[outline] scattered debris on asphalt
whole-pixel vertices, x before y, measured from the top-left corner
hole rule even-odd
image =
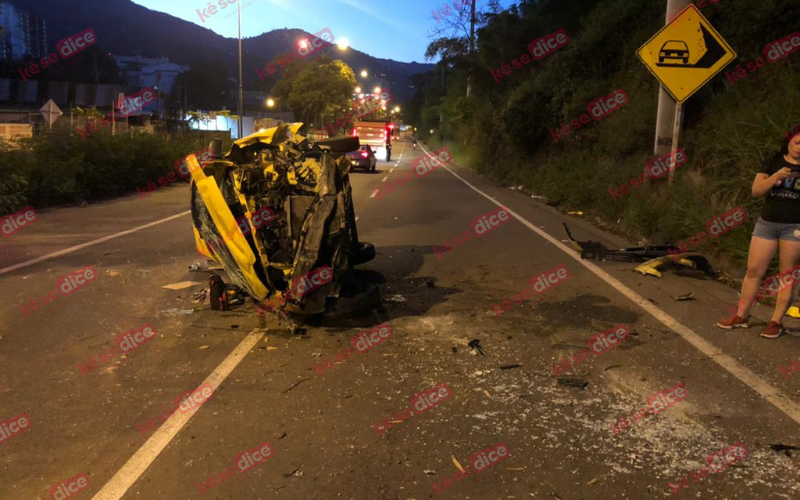
[[[399,294],[395,294],[395,295],[390,296],[385,299],[388,302],[393,302],[402,303],[407,301],[407,299],[403,296]]]
[[[207,345],[200,346],[199,350],[204,350],[210,348],[210,346],[208,345]]]
[[[292,390],[303,382],[308,380],[307,377],[306,379],[302,379],[291,386],[291,387],[284,391],[282,391],[282,394],[285,394]]]
[[[463,475],[464,471],[464,470],[461,464],[460,463],[452,453],[451,455],[452,461],[453,463],[459,470]]]
[[[785,456],[792,458],[791,450],[792,451],[800,450],[800,447],[796,446],[780,444],[771,444],[770,447],[775,452],[779,453],[783,452]]]
[[[511,365],[506,365],[498,367],[502,370],[507,370],[517,368],[523,366],[519,364],[509,364]]]
[[[678,265],[700,272],[710,278],[715,279],[718,275],[708,261],[706,257],[696,253],[683,253],[679,257],[669,256],[665,256],[649,260],[637,266],[634,270],[644,275],[651,275],[661,279],[661,268],[666,267],[673,267],[677,268],[676,272],[680,273]]]
[[[670,296],[676,301],[688,301],[695,300],[693,294],[694,293],[689,293],[685,294],[676,296]]]
[[[480,340],[478,339],[474,339],[468,343],[468,347],[475,350],[482,355],[486,355],[484,351],[480,345]]]
[[[564,386],[578,388],[583,389],[588,386],[588,382],[584,379],[579,378],[575,377],[559,377],[557,380],[558,384]]]
[[[162,286],[162,288],[172,290],[180,290],[201,284],[200,282],[188,281],[183,281],[185,282],[180,282]]]
[[[205,288],[201,290],[193,293],[190,297],[192,302],[198,303],[202,303],[205,302],[209,289]]]
[[[295,475],[299,476],[297,477],[302,477],[303,473],[301,472],[297,469],[296,469],[291,472],[292,473],[284,474],[283,473],[283,477],[288,479],[289,478]]]

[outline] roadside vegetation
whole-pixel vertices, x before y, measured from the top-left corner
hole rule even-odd
[[[0,214],[8,214],[30,205],[38,209],[52,206],[79,203],[83,200],[95,201],[133,193],[137,187],[142,188],[149,181],[153,181],[174,170],[174,163],[179,159],[208,145],[209,135],[198,135],[180,139],[170,139],[147,133],[137,133],[112,135],[99,131],[84,141],[76,132],[54,131],[20,141],[18,149],[0,145]]]
[[[36,209],[106,199],[130,194],[174,170],[174,164],[178,159],[207,146],[214,134],[195,132],[184,138],[170,138],[154,133],[135,131],[111,135],[106,126],[84,139],[74,130],[55,129],[21,141],[13,148],[0,142],[0,217],[33,204]],[[351,108],[353,88],[357,85],[353,70],[343,62],[323,57],[313,61],[299,61],[290,66],[291,75],[279,81],[273,89],[274,96],[300,120],[310,124],[341,120]],[[209,89],[192,97],[206,109],[213,109],[221,104],[221,88],[223,81],[206,80]],[[208,65],[201,65],[178,78],[184,86],[193,79],[210,72]],[[104,114],[96,110],[77,108],[77,116],[89,119],[98,119]],[[190,113],[193,121],[208,121],[208,114]],[[231,145],[227,134],[220,134],[224,141],[223,150],[227,151]],[[227,116],[234,122],[238,118],[229,111],[218,111],[218,115]]]
[[[521,185],[564,209],[581,210],[635,238],[658,244],[685,239],[703,229],[705,221],[740,205],[747,211],[747,223],[721,240],[714,251],[740,263],[746,256],[751,230],[761,208],[761,200],[752,200],[750,186],[765,159],[779,152],[786,142],[785,133],[800,124],[800,52],[788,56],[788,65],[769,64],[732,85],[722,72],[684,104],[685,119],[679,145],[688,154],[688,163],[676,169],[674,184],[652,180],[614,200],[609,192],[643,172],[646,161],[652,160],[659,84],[636,57],[636,50],[664,25],[664,3],[647,0],[523,0],[505,11],[497,7],[480,15],[476,50],[470,55],[465,31],[456,29],[432,41],[427,56],[442,58],[435,71],[417,78],[419,91],[407,110],[420,138],[436,145],[445,143],[470,167],[507,185]],[[725,70],[731,72],[760,56],[766,44],[796,32],[800,6],[795,0],[767,0],[755,4],[723,0],[715,7],[707,4],[701,11],[739,55]],[[623,88],[630,102],[598,123],[593,122],[555,142],[550,132],[586,112],[587,103]],[[563,28],[571,38],[568,45],[545,57],[541,68],[536,60],[496,82],[490,72],[528,52],[528,43]],[[471,72],[471,95],[466,97],[467,80]]]

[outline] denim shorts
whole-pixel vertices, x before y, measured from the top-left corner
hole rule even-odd
[[[756,224],[752,235],[767,240],[783,240],[796,242],[800,242],[800,224],[782,223],[769,222],[759,218]]]

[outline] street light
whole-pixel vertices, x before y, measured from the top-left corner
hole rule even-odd
[[[394,108],[394,112],[399,113],[401,109],[399,106],[397,106]]]
[[[354,92],[358,94],[359,92],[360,94],[362,90],[360,86],[355,88]]]
[[[380,94],[381,90],[381,88],[377,86],[374,89],[374,94]]]
[[[270,108],[274,107],[275,103],[275,102],[272,98],[268,98],[266,102],[266,105]]]
[[[347,49],[349,46],[349,42],[348,40],[343,38],[337,43],[337,47],[341,50],[343,51]]]
[[[360,74],[362,78],[366,78],[368,76],[368,72],[366,70],[362,70]]]

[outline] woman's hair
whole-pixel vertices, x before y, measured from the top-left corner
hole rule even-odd
[[[789,146],[789,140],[784,140],[786,141],[781,141],[782,145],[781,150],[781,154],[784,155],[788,154],[789,152],[788,148]]]

